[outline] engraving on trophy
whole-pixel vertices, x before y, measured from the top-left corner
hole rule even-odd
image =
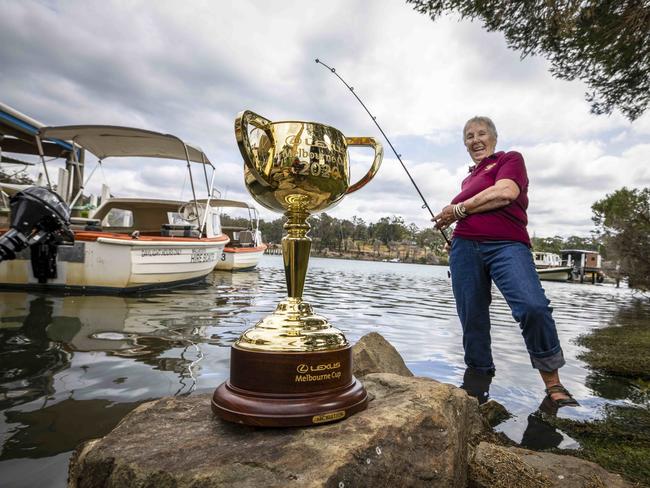
[[[326,414],[321,415],[317,415],[312,418],[312,423],[316,424],[338,420],[345,417],[345,411],[337,411],[339,412],[334,412]]]
[[[295,121],[273,122],[250,111],[243,111],[235,120],[235,136],[244,161],[244,178],[247,189],[258,203],[271,210],[284,213],[287,219],[284,227],[287,233],[281,242],[288,297],[278,304],[274,312],[243,333],[231,350],[231,377],[215,391],[212,403],[214,412],[226,420],[264,426],[287,426],[308,425],[338,420],[366,408],[368,394],[352,374],[351,347],[341,331],[331,326],[327,319],[314,313],[312,307],[302,297],[308,265],[311,242],[307,220],[310,215],[334,207],[345,195],[360,189],[374,177],[381,163],[383,152],[381,145],[372,137],[347,137],[335,128],[320,123]],[[347,149],[351,146],[364,146],[374,149],[374,159],[368,172],[356,183],[350,185]],[[260,379],[259,371],[265,371],[265,377]]]
[[[332,380],[338,380],[343,375],[339,372],[333,372],[335,373],[330,373],[315,375],[310,374],[296,375],[294,382],[310,382]]]

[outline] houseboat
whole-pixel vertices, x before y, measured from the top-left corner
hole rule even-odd
[[[597,251],[573,249],[560,250],[560,254],[563,265],[568,266],[572,268],[572,279],[582,283],[586,281],[593,283],[602,283],[604,280],[604,274],[602,270],[602,257]]]
[[[540,280],[551,281],[561,281],[565,282],[571,280],[573,268],[571,266],[563,265],[561,258],[558,254],[547,252],[533,252],[533,258],[536,270],[539,276]]]

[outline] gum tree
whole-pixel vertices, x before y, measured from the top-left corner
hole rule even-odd
[[[406,0],[416,11],[426,14],[434,20],[446,12],[456,12],[463,18],[482,21],[487,30],[502,32],[509,47],[520,52],[522,58],[531,55],[541,55],[550,61],[552,74],[561,79],[570,80],[581,79],[590,88],[585,97],[591,104],[591,112],[598,114],[609,114],[617,108],[630,120],[636,120],[645,110],[650,100],[650,5],[647,0],[420,0]]]
[[[592,204],[593,220],[601,237],[603,238],[608,251],[608,258],[620,262],[620,270],[623,275],[628,277],[628,283],[630,287],[646,291],[650,290],[650,188],[638,189],[628,189],[624,187]]]

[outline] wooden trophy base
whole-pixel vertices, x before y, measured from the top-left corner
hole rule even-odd
[[[365,388],[352,374],[351,346],[331,351],[305,352],[282,352],[247,350],[234,345],[231,349],[231,378],[217,388],[212,397],[212,411],[225,420],[246,425],[268,427],[310,426],[340,420],[366,408],[368,400]]]

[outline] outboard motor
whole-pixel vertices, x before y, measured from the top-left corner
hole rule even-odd
[[[15,259],[17,253],[29,247],[31,248],[31,259],[34,275],[40,283],[44,283],[51,278],[56,278],[56,263],[57,247],[62,244],[74,244],[74,236],[69,227],[70,223],[70,209],[58,194],[44,187],[30,187],[13,196],[10,201],[11,217],[10,230],[0,237],[0,262]]]

